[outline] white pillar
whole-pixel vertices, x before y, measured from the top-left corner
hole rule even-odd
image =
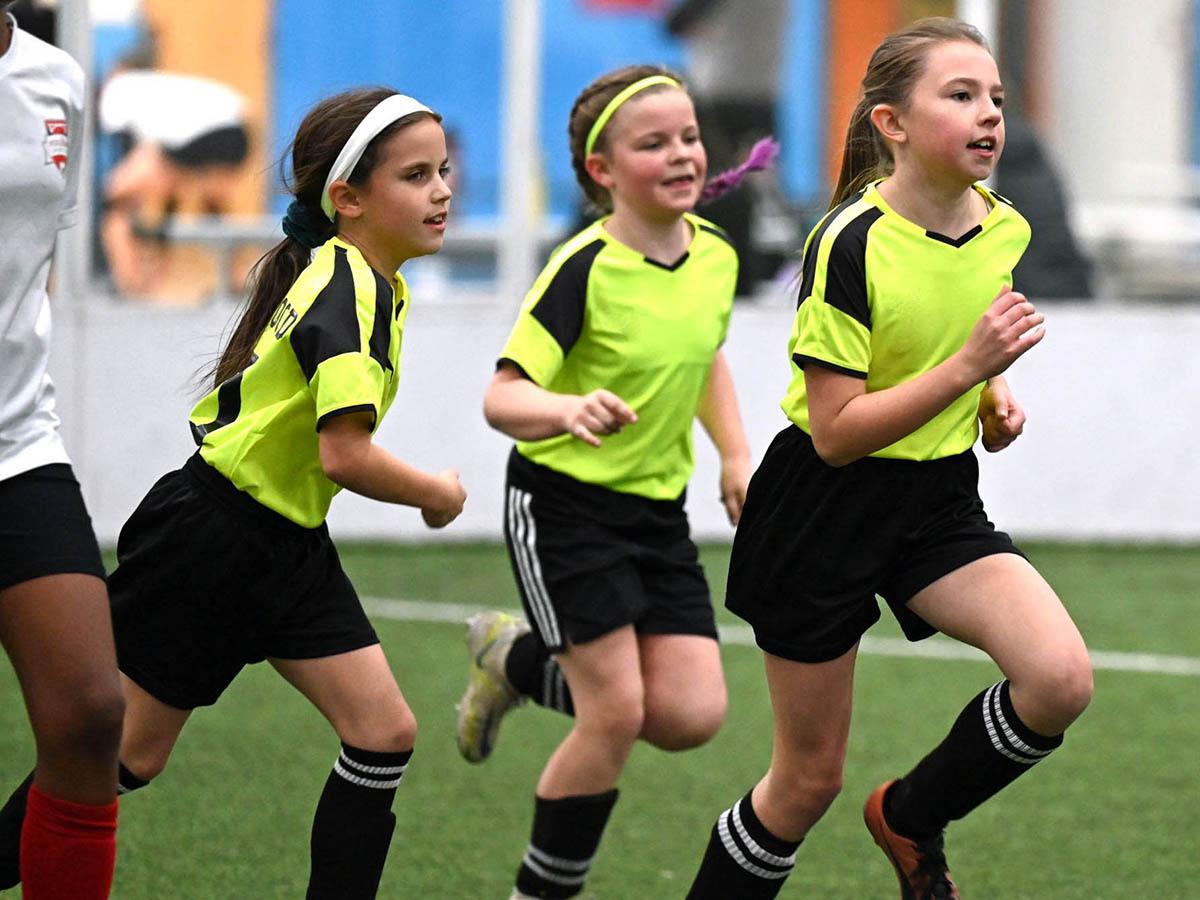
[[[86,112],[80,158],[71,160],[70,165],[80,165],[78,196],[78,225],[61,233],[57,243],[55,264],[56,298],[72,304],[81,298],[90,279],[93,224],[92,194],[95,110],[94,105],[95,87],[92,83],[92,45],[89,0],[62,0],[58,8],[57,26],[59,46],[78,62],[88,79],[85,95]]]
[[[963,21],[976,27],[983,35],[990,45],[993,54],[999,61],[1000,55],[999,0],[956,0],[956,17]]]
[[[541,0],[505,0],[504,87],[501,114],[502,153],[500,162],[501,206],[497,289],[506,302],[517,304],[535,277],[537,235],[540,225],[534,205],[536,169],[539,163],[538,115],[540,107],[541,47]]]

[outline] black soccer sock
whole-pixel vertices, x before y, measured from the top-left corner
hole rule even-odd
[[[1005,680],[987,689],[968,703],[955,722],[946,738],[907,775],[892,785],[885,797],[884,814],[889,826],[898,833],[914,839],[921,839],[939,833],[949,822],[963,817],[1047,756],[1062,743],[1062,735],[1047,737],[1035,733],[1019,719],[1009,697],[1009,682]]]
[[[532,837],[516,877],[516,887],[521,893],[538,898],[569,898],[579,893],[582,889],[608,819],[619,793],[613,789],[602,794],[574,796],[551,800],[536,797]]]
[[[556,659],[550,654],[545,645],[535,633],[529,632],[516,639],[510,649],[505,662],[505,674],[509,681],[521,694],[529,697],[537,704],[574,717],[574,707],[569,688]]]
[[[341,752],[327,780],[314,816],[311,838],[311,872],[306,900],[373,900],[376,896],[395,824],[391,804],[413,751],[376,752],[359,749],[343,743]]]
[[[713,829],[702,861],[686,900],[759,900],[776,897],[794,866],[795,854],[800,842],[786,841],[773,834],[761,823],[753,809],[751,795],[748,794],[719,816]]]
[[[144,787],[149,783],[149,781],[138,777],[131,772],[123,763],[118,763],[118,795],[123,795]]]
[[[20,883],[20,842],[25,813],[27,797],[34,778],[34,773],[30,772],[28,776],[18,785],[0,811],[0,890],[11,888]]]
[[[20,884],[20,842],[28,794],[34,779],[34,772],[30,772],[12,793],[0,812],[0,890],[6,890]],[[119,764],[118,793],[123,794],[145,786],[148,782],[133,775],[123,764]]]

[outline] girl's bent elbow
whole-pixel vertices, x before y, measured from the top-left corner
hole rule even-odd
[[[839,468],[853,462],[855,458],[837,445],[824,438],[819,438],[816,433],[812,436],[814,450],[823,462],[830,467]]]

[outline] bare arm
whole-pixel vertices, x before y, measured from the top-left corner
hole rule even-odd
[[[446,470],[436,475],[426,473],[412,466],[375,444],[371,439],[372,413],[359,412],[338,416],[328,421],[319,433],[319,450],[322,469],[329,479],[347,490],[376,500],[419,508],[426,523],[433,528],[445,527],[461,513],[466,495],[455,470]]]
[[[924,425],[974,385],[1002,373],[1012,362],[1041,340],[1045,331],[1039,327],[1045,318],[1021,295],[1005,288],[985,313],[962,348],[944,362],[909,381],[881,391],[866,393],[864,380],[811,364],[805,368],[810,421],[814,445],[819,455],[830,465],[842,466],[889,446]]]
[[[750,452],[739,410],[731,372],[722,351],[718,351],[713,360],[708,381],[698,410],[697,416],[717,449],[721,459],[720,497],[731,523],[736,525],[740,518],[751,470]]]
[[[485,396],[484,415],[491,426],[515,439],[531,441],[569,434],[594,446],[601,446],[601,435],[615,434],[624,426],[637,421],[637,416],[621,399],[611,392],[601,389],[582,395],[559,394],[546,390],[527,378],[513,365],[504,362],[494,375]]]

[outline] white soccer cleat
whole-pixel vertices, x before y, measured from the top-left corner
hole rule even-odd
[[[483,762],[491,753],[496,742],[501,721],[509,711],[522,703],[524,699],[505,676],[505,662],[514,641],[531,630],[524,620],[500,611],[489,611],[474,615],[468,621],[467,644],[470,657],[469,685],[457,706],[456,742],[462,756],[471,763]]]

